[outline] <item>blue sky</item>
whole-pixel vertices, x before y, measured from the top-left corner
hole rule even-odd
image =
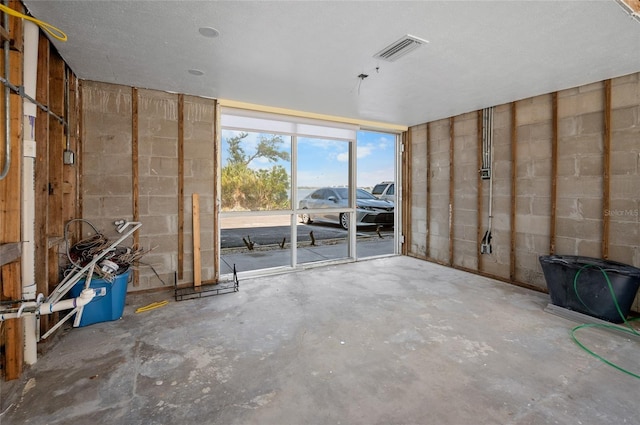
[[[300,137],[298,141],[298,187],[339,186],[348,184],[348,142],[342,141],[306,138]],[[393,181],[395,174],[395,135],[386,133],[359,131],[357,137],[357,181],[359,187],[371,187],[382,181]],[[255,150],[261,133],[250,133],[244,140],[243,147],[247,155],[251,155]],[[275,164],[283,165],[291,174],[291,163],[282,161],[274,163],[261,158],[253,161],[250,165],[253,169],[268,168]],[[222,135],[223,140],[222,153],[222,166],[226,164],[228,154],[226,146],[226,139],[240,133],[235,131],[223,130]],[[287,136],[282,136],[285,142],[281,148],[291,154],[291,138]]]

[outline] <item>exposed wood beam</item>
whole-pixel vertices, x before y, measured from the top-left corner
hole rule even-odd
[[[558,95],[555,91],[552,95],[552,128],[551,151],[551,196],[550,215],[550,244],[549,251],[550,255],[555,254],[556,238],[556,222],[557,200],[557,188],[558,166]]]
[[[135,222],[140,222],[139,197],[139,96],[138,89],[134,87],[131,92],[132,100],[132,157],[132,198],[133,220]],[[135,267],[133,273],[133,285],[134,287],[139,285],[139,270]],[[134,246],[139,247],[139,232],[134,232],[133,236]]]
[[[511,197],[510,224],[510,280],[515,281],[516,263],[516,209],[517,187],[516,183],[517,179],[517,106],[516,102],[512,102],[510,106],[511,114]]]
[[[431,219],[430,208],[430,203],[431,189],[430,191],[431,180],[430,176],[431,172],[430,154],[431,134],[431,124],[430,122],[426,124],[426,168],[426,229],[425,257],[430,259],[430,233],[431,229],[430,224]]]
[[[610,180],[611,168],[610,164],[611,160],[611,119],[612,97],[611,80],[609,79],[604,81],[605,98],[604,115],[603,162],[603,219],[602,242],[602,259],[609,259],[609,254],[610,212]]]
[[[184,267],[184,95],[179,93],[178,98],[178,253],[177,276],[179,280],[183,279]]]
[[[449,265],[453,265],[454,261],[454,199],[455,193],[454,180],[455,176],[454,171],[454,145],[455,133],[454,129],[455,123],[455,117],[450,117],[449,122],[449,134],[450,138],[449,153],[449,223],[448,221],[449,229],[448,235],[449,241]]]

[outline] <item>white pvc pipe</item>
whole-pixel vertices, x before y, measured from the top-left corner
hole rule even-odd
[[[23,141],[22,194],[21,224],[22,240],[21,276],[22,282],[22,298],[26,300],[36,300],[35,266],[35,176],[34,172],[36,151],[35,132],[35,120],[37,113],[37,106],[24,98],[23,105]],[[38,26],[31,21],[24,21],[23,66],[23,81],[25,94],[35,99],[36,93],[39,32]],[[24,363],[33,365],[37,360],[37,336],[36,316],[28,316],[23,320],[24,328]]]
[[[72,309],[78,307],[82,307],[88,304],[96,295],[96,289],[92,288],[88,288],[83,290],[79,296],[75,298],[62,300],[54,303],[45,303],[38,306],[35,301],[24,302],[19,311],[15,312],[0,314],[0,322],[5,320],[23,317],[23,318],[32,316],[49,314],[60,311]]]

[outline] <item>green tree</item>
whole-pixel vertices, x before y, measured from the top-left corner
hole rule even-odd
[[[290,156],[288,152],[280,150],[281,146],[285,143],[281,136],[275,135],[268,137],[261,135],[254,152],[249,154],[245,150],[244,140],[249,134],[244,132],[227,140],[229,156],[221,174],[222,182],[222,197],[223,209],[244,210],[268,210],[289,208],[289,199],[287,193],[289,186],[289,176],[283,166],[275,164],[269,168],[253,169],[248,165],[257,158],[263,158],[275,163],[279,160],[290,161]]]

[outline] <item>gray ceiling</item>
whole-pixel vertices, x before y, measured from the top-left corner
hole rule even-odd
[[[575,86],[640,71],[640,22],[633,20],[615,0],[587,1],[192,1],[94,1],[23,0],[34,16],[62,29],[69,36],[66,43],[54,41],[55,46],[79,78],[258,104],[356,119],[404,125],[412,125]],[[430,41],[393,63],[374,59],[374,54],[407,33]],[[221,34],[214,39],[199,35],[199,27],[215,27]],[[188,69],[202,70],[203,76],[190,75]],[[369,76],[362,80],[357,77],[363,73]]]

